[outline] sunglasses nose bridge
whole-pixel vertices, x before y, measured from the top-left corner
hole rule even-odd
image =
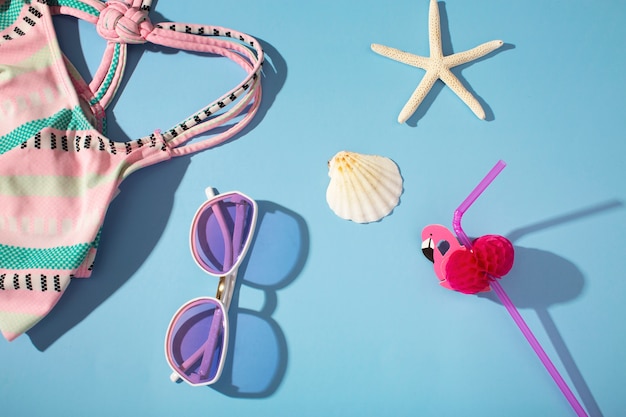
[[[237,275],[237,268],[228,275],[221,276],[219,282],[215,298],[221,301],[224,306],[226,313],[229,309],[230,305],[234,291],[235,283]]]
[[[218,287],[217,289],[215,298],[221,301],[223,300],[226,283],[226,276],[221,276],[219,279]]]

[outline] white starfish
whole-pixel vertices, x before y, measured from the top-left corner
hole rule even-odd
[[[393,48],[377,44],[371,44],[372,51],[389,58],[427,71],[425,75],[398,116],[398,122],[403,123],[416,111],[436,81],[440,79],[453,90],[478,118],[485,120],[485,113],[481,105],[471,93],[465,88],[457,77],[451,72],[450,68],[475,60],[488,54],[503,45],[503,41],[495,40],[485,43],[466,51],[447,56],[443,56],[441,40],[440,18],[437,0],[431,0],[429,14],[429,33],[430,57],[425,57],[409,53]]]

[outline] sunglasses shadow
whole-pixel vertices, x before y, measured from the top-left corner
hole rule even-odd
[[[307,225],[304,219],[293,211],[269,201],[257,201],[259,211],[255,235],[247,256],[239,268],[238,277],[229,312],[230,336],[229,349],[220,379],[210,387],[230,397],[247,398],[265,398],[271,396],[280,386],[288,366],[288,350],[285,336],[279,325],[272,317],[278,303],[278,291],[292,283],[300,274],[307,260],[309,251],[309,234]],[[263,307],[258,311],[239,306],[242,285],[262,292],[264,297]]]

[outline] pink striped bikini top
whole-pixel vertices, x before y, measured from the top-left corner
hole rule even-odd
[[[105,213],[122,180],[137,169],[220,144],[242,130],[254,117],[261,99],[260,71],[264,55],[257,41],[249,35],[221,27],[173,23],[152,24],[148,17],[152,0],[107,1],[89,0],[0,0],[0,331],[10,341],[33,326],[53,308],[72,278],[89,277]],[[213,102],[163,133],[156,131],[135,140],[119,142],[107,137],[105,130],[105,109],[115,95],[124,71],[128,44],[147,42],[184,50],[214,54],[229,58],[245,70],[246,76],[240,83]],[[91,82],[87,85],[60,50],[52,22],[54,14],[66,14],[95,24],[99,34],[107,40],[104,57]],[[194,136],[209,132],[208,136],[199,141],[189,142]]]

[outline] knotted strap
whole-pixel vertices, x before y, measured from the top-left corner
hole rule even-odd
[[[104,8],[100,13],[96,26],[99,34],[108,41],[123,43],[137,44],[146,42],[146,36],[152,32],[153,27],[148,18],[148,10],[140,8],[142,0],[135,0],[132,5],[127,4],[121,1],[110,1],[106,3]]]
[[[53,13],[70,15],[93,23],[101,36],[107,40],[104,56],[89,86],[93,93],[92,106],[106,108],[114,97],[124,72],[128,44],[140,44],[148,42],[167,47],[189,51],[207,53],[225,57],[236,63],[246,71],[247,75],[240,83],[206,106],[193,113],[179,124],[163,131],[163,137],[172,149],[172,156],[188,154],[218,145],[240,132],[255,117],[262,96],[260,78],[264,54],[258,41],[249,35],[232,29],[215,26],[166,22],[152,24],[149,18],[152,0],[112,0],[105,2],[97,0],[36,0],[50,6]],[[209,132],[234,120],[228,128],[201,141],[186,144],[194,137]]]

